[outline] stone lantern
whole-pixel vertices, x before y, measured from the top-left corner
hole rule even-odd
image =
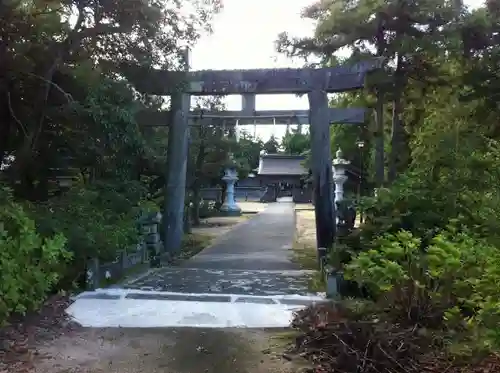
[[[234,158],[230,154],[229,161],[224,170],[224,175],[221,179],[227,184],[225,199],[223,204],[220,209],[222,214],[228,216],[237,216],[241,215],[241,208],[236,204],[235,197],[235,184],[238,179],[237,171],[234,162]]]
[[[340,148],[336,151],[336,156],[332,163],[333,179],[335,187],[334,190],[334,197],[335,195],[334,201],[336,204],[344,199],[344,189],[343,187],[348,178],[345,173],[346,169],[350,162],[343,158],[343,154]]]

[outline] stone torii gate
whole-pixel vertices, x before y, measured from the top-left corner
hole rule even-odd
[[[318,247],[331,247],[334,241],[335,231],[335,215],[333,201],[331,156],[329,127],[331,123],[364,123],[365,109],[329,109],[327,93],[341,92],[364,88],[366,74],[381,67],[383,60],[377,59],[361,62],[353,65],[330,68],[226,70],[189,71],[189,55],[185,54],[185,71],[169,71],[141,68],[134,66],[123,66],[122,72],[135,86],[137,90],[151,94],[171,96],[171,112],[156,112],[156,120],[149,118],[150,123],[156,126],[161,121],[169,123],[169,136],[167,160],[166,189],[166,202],[164,214],[165,249],[171,252],[180,252],[183,229],[184,207],[188,149],[189,125],[197,122],[201,124],[208,123],[214,118],[222,118],[243,124],[254,124],[266,119],[283,118],[288,122],[279,124],[288,124],[291,118],[307,118],[310,126],[312,157],[312,172],[315,197],[316,236]],[[255,111],[255,94],[299,94],[307,93],[310,107],[309,111]],[[190,111],[191,95],[228,95],[238,94],[243,96],[243,110],[239,112],[226,111],[205,114],[200,118],[200,113]],[[193,122],[192,119],[201,119]]]

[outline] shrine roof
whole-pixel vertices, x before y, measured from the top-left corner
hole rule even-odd
[[[258,175],[279,176],[300,176],[308,174],[308,170],[302,165],[306,156],[298,155],[274,154],[265,154],[261,155],[259,164]]]

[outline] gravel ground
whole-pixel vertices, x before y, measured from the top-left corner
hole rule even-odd
[[[15,320],[7,327],[0,329],[0,373],[160,373],[293,373],[292,363],[281,358],[281,349],[273,345],[272,336],[280,331],[241,329],[208,329],[190,328],[168,329],[110,328],[106,329],[82,328],[68,320],[64,310],[69,304],[68,298],[58,296],[49,300],[38,314],[31,315],[21,320]]]
[[[40,358],[35,361],[35,372],[44,373],[157,373],[162,372],[179,373],[287,373],[292,371],[286,362],[277,357],[269,348],[270,337],[272,333],[268,331],[243,329],[239,330],[229,329],[212,329],[185,328],[175,329],[87,329],[69,337],[63,337],[39,347]]]

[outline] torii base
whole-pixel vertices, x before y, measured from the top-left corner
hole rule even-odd
[[[231,207],[229,206],[224,206],[224,205],[220,208],[219,215],[222,216],[226,216],[231,217],[236,216],[240,216],[242,215],[242,211],[240,207],[238,206]]]

